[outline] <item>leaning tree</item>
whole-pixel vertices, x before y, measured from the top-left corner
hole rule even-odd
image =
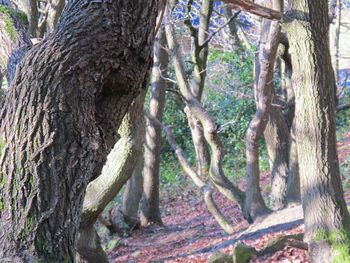
[[[74,0],[69,2],[64,11],[57,29],[43,41],[29,50],[18,67],[0,115],[1,124],[0,133],[1,146],[0,161],[0,258],[12,261],[74,262],[76,238],[79,227],[81,211],[85,190],[89,180],[98,176],[109,152],[117,139],[117,129],[131,102],[145,86],[147,72],[150,65],[157,5],[157,1],[135,0],[112,1],[108,0],[96,1]]]

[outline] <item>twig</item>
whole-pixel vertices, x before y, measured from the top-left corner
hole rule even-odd
[[[200,49],[203,49],[211,40],[217,33],[225,27],[238,16],[241,12],[241,10],[238,11],[229,19],[221,26],[217,29],[204,41],[200,47]]]

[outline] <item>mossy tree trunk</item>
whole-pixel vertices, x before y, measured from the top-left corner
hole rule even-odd
[[[144,154],[144,188],[144,193],[141,208],[141,222],[143,226],[154,224],[162,224],[159,203],[159,180],[160,156],[162,144],[161,129],[160,127],[155,125],[151,122],[148,122],[146,128]],[[156,118],[161,122],[163,117],[165,104],[165,91],[167,83],[164,78],[167,76],[168,64],[168,54],[166,48],[166,39],[164,27],[161,27],[158,32],[154,48],[154,61],[151,80],[152,84],[149,111],[152,117]]]
[[[76,242],[85,190],[90,179],[99,175],[108,153],[117,139],[116,132],[131,102],[145,86],[146,76],[150,63],[157,5],[155,1],[97,1],[89,3],[83,0],[70,1],[55,32],[44,41],[31,49],[20,64],[6,99],[1,115],[0,141],[4,143],[0,159],[0,182],[2,186],[0,190],[0,257],[11,261],[75,262]]]
[[[141,156],[144,138],[145,128],[143,113],[144,98],[146,91],[142,92],[129,108],[128,112],[125,116],[118,131],[120,138],[108,156],[106,163],[103,168],[101,175],[89,183],[86,190],[86,194],[84,200],[78,239],[77,245],[79,255],[78,262],[109,262],[101,246],[99,238],[94,226],[99,216],[108,204],[118,193],[130,178],[135,168],[135,161]]]
[[[299,163],[305,226],[305,239],[308,243],[311,262],[334,262],[336,259],[345,262],[349,260],[349,250],[350,218],[344,198],[339,171],[339,165],[337,155],[335,129],[335,113],[334,88],[335,80],[333,72],[329,47],[329,30],[328,7],[327,1],[315,0],[295,0],[290,2],[290,8],[287,13],[288,22],[285,26],[290,42],[293,67],[293,82],[296,95],[296,109],[295,116],[296,120],[295,131],[297,147],[297,151],[303,157],[299,159]]]
[[[11,5],[0,5],[0,42],[1,46],[0,51],[0,67],[1,75],[6,78],[8,84],[9,86],[14,77],[17,66],[22,59],[26,53],[32,46],[28,32],[28,24],[26,16],[24,13],[11,7]]]

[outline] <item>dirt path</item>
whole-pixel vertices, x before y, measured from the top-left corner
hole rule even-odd
[[[230,254],[238,241],[254,247],[260,250],[270,239],[281,235],[303,233],[302,210],[300,206],[289,208],[272,214],[257,224],[249,226],[243,218],[240,210],[237,206],[233,205],[217,192],[214,196],[220,207],[233,222],[237,230],[234,235],[227,235],[222,231],[207,210],[200,196],[192,190],[184,190],[177,194],[167,194],[172,197],[163,196],[162,209],[164,227],[153,227],[136,230],[128,237],[123,239],[118,247],[109,253],[110,262],[134,262],[138,263],[155,262],[206,262],[209,256],[218,251]],[[254,259],[250,262],[275,262],[288,263],[307,262],[306,252],[293,248],[287,248],[274,254]],[[350,157],[350,134],[347,134],[338,144],[340,165],[345,164]],[[268,175],[262,175],[261,182],[262,188],[271,183]],[[350,183],[350,175],[346,170],[342,175],[344,182]],[[346,199],[350,202],[350,186],[345,192]],[[185,189],[194,189],[190,186]],[[244,188],[244,184],[239,185]]]
[[[235,218],[235,225],[238,231],[233,235],[227,235],[221,230],[203,205],[201,201],[196,201],[199,197],[188,195],[181,195],[178,200],[170,200],[163,207],[167,214],[163,217],[165,226],[163,227],[151,227],[135,231],[131,236],[123,240],[121,244],[117,249],[110,253],[111,262],[135,262],[139,263],[148,262],[205,262],[211,254],[217,251],[231,253],[236,242],[242,242],[254,246],[258,249],[263,247],[269,239],[276,236],[285,234],[287,232],[291,234],[302,232],[301,207],[293,208],[271,215],[258,224],[247,228],[248,224],[243,220],[241,212],[237,206],[233,206],[222,197],[219,193],[215,193],[215,197],[219,202],[220,206],[231,218]],[[252,262],[271,262],[268,257],[265,261],[263,258]],[[291,255],[283,255],[286,258]]]

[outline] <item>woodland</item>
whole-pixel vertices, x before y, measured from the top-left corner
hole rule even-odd
[[[0,0],[0,263],[24,263],[193,262],[224,263],[271,262],[350,263],[350,79],[350,0],[31,0]]]

